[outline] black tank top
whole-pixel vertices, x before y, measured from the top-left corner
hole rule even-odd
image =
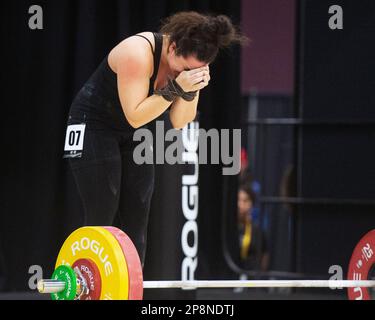
[[[117,79],[117,74],[110,68],[107,55],[99,66],[77,95],[71,107],[70,116],[74,118],[82,118],[88,122],[101,122],[117,130],[124,130],[132,133],[136,130],[131,127],[126,118],[121,105],[118,92]],[[155,41],[155,50],[153,51],[154,61],[154,72],[149,85],[149,96],[153,95],[154,85],[158,72],[162,50],[163,38],[162,34],[154,33]],[[152,49],[151,43],[147,38],[143,37],[150,43]]]

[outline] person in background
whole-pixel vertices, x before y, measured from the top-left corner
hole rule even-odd
[[[251,188],[247,185],[241,185],[238,192],[238,226],[239,236],[240,258],[240,263],[242,268],[248,270],[254,270],[265,271],[268,269],[269,257],[265,235],[263,231],[260,227],[253,223],[251,214],[255,200],[255,195]]]

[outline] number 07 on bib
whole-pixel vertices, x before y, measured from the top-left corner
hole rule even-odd
[[[84,142],[85,133],[86,125],[84,124],[80,124],[78,125],[72,125],[68,126],[66,134],[65,144],[64,151],[64,158],[81,158],[83,154]]]

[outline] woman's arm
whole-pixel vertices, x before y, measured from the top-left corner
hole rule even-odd
[[[152,73],[153,65],[150,53],[149,48],[139,47],[132,46],[122,51],[121,60],[118,61],[117,68],[118,90],[121,104],[125,115],[130,125],[136,129],[143,126],[157,118],[167,110],[172,103],[160,96],[154,95],[148,98],[150,75]]]
[[[188,102],[179,97],[173,104],[170,110],[170,119],[172,124],[175,129],[183,129],[188,123],[192,122],[196,118],[197,110],[199,99],[199,91],[194,101]]]
[[[182,83],[181,87],[187,85],[187,80],[190,76],[190,82],[192,78],[193,79],[197,79],[199,81],[194,86],[190,88],[192,90],[197,90],[197,95],[194,100],[190,102],[186,101],[182,98],[178,98],[173,104],[170,111],[170,119],[172,124],[175,129],[182,129],[189,123],[193,121],[196,117],[197,113],[197,109],[201,90],[208,86],[211,79],[209,66],[208,66],[187,72],[183,72],[180,77],[176,78]]]

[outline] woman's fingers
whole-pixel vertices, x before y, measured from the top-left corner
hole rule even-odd
[[[211,78],[210,74],[208,74],[206,78],[208,83],[209,81],[210,83]]]
[[[205,75],[195,78],[193,82],[195,86],[196,85],[202,83],[206,83],[204,84],[208,85],[211,79],[210,75],[206,75],[205,73]]]
[[[200,91],[206,87],[207,87],[207,84],[205,83],[201,83],[194,86],[194,91]]]
[[[193,79],[194,79],[202,77],[206,75],[207,73],[206,71],[203,71],[199,72],[190,76],[192,80]]]
[[[197,79],[201,78],[209,74],[205,71],[201,72],[195,74],[191,76],[191,79],[194,81]]]
[[[193,91],[199,91],[203,89],[208,86],[209,83],[210,82],[205,79],[202,79],[202,81],[198,83],[193,86]]]
[[[188,71],[189,76],[192,76],[196,74],[207,70],[207,67],[203,67],[201,68],[195,69]]]
[[[180,75],[176,80],[185,92],[198,91],[202,89],[207,86],[211,78],[210,75],[208,66],[188,71],[183,71]]]

